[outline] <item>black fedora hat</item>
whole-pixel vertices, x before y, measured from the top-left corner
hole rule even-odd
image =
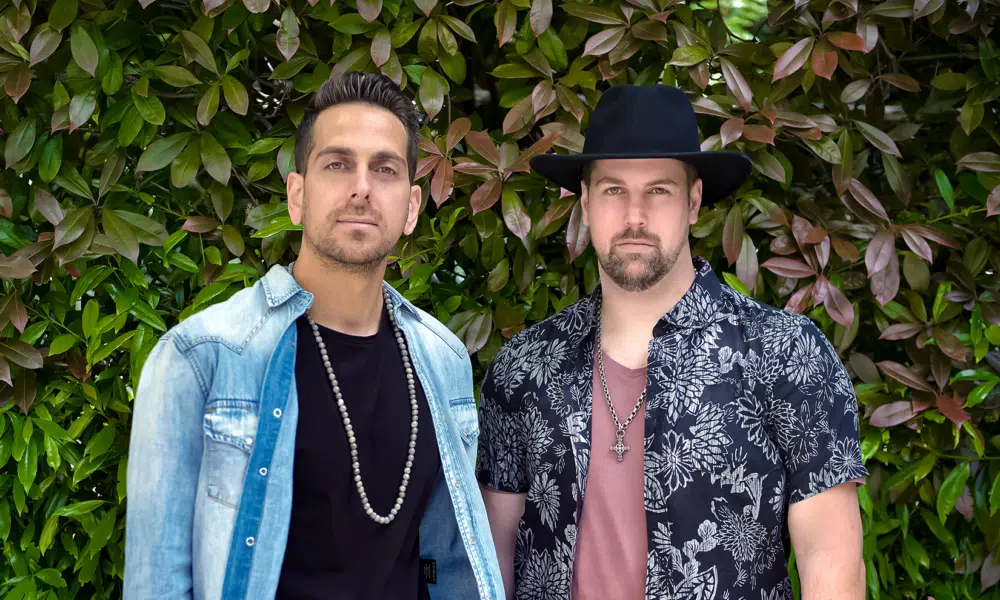
[[[669,158],[689,163],[696,168],[703,183],[703,204],[707,205],[724,198],[739,188],[749,176],[752,165],[749,157],[740,152],[701,152],[695,113],[691,102],[680,89],[664,85],[616,85],[605,91],[592,115],[582,155],[545,154],[534,157],[530,162],[532,169],[569,191],[579,195],[584,166],[591,161],[606,159]]]

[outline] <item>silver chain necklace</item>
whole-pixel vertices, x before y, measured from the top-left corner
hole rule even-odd
[[[372,507],[363,485],[355,435],[338,383],[330,362],[325,344],[320,333],[318,326],[313,320],[308,310],[306,315],[319,349],[339,409],[350,446],[354,481],[365,512],[375,522],[384,525],[391,523],[397,515],[403,504],[414,460],[418,431],[418,403],[413,373],[405,340],[396,322],[390,296],[383,290],[383,296],[396,339],[399,346],[407,381],[412,414],[411,431],[408,453],[396,502],[388,516],[379,515]]]
[[[616,431],[617,443],[611,446],[610,450],[616,452],[618,463],[623,462],[625,453],[632,448],[624,443],[625,431],[637,414],[643,403],[646,395],[646,390],[645,386],[636,403],[624,424],[619,421],[616,410],[613,404],[606,380],[603,358],[603,350],[601,344],[601,326],[599,320],[597,328],[597,348],[599,372],[607,404],[616,427]]]

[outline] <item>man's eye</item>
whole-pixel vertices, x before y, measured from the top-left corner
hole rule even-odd
[[[657,188],[653,188],[648,192],[651,194],[661,195],[662,194],[668,194],[669,192],[666,188],[660,187],[655,187]]]
[[[378,172],[389,175],[395,175],[396,171],[392,168],[388,166],[384,166],[377,169],[376,169]]]
[[[609,195],[617,195],[621,193],[623,191],[621,187],[610,187],[605,190],[605,193]]]
[[[344,163],[337,161],[331,163],[326,166],[327,169],[338,170],[343,169],[344,167]]]

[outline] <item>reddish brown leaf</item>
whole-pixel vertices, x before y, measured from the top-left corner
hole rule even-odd
[[[511,187],[504,187],[502,194],[502,212],[505,224],[512,233],[524,242],[531,230],[531,219],[526,210],[517,192]]]
[[[33,73],[26,63],[23,63],[8,73],[4,82],[4,89],[16,104],[27,91],[31,82]]]
[[[809,300],[814,287],[814,283],[811,283],[801,289],[796,291],[790,298],[785,307],[785,310],[799,314],[803,313],[808,306]]]
[[[704,91],[710,82],[711,74],[707,61],[699,64],[688,70],[689,75],[699,88]],[[619,66],[623,69],[626,65],[623,63]]]
[[[848,50],[866,52],[865,40],[860,35],[847,32],[838,32],[829,33],[825,38],[833,45],[844,50]]]
[[[800,249],[804,250],[808,244],[819,244],[827,235],[825,230],[821,227],[815,226],[805,219],[797,215],[794,215],[791,227],[795,239],[798,244]]]
[[[893,232],[887,229],[883,229],[877,231],[869,243],[866,251],[865,260],[869,276],[871,276],[885,268],[896,254],[895,245],[895,238]]]
[[[833,249],[845,262],[852,263],[856,261],[860,258],[860,253],[854,245],[849,241],[839,237],[833,237],[832,242]]]
[[[802,68],[809,57],[815,43],[815,38],[810,37],[801,40],[797,42],[785,51],[775,64],[772,80],[772,83],[789,76],[793,74]]]
[[[182,226],[180,229],[194,233],[207,233],[213,231],[218,228],[219,224],[214,218],[199,216],[192,217],[189,217]]]
[[[889,221],[889,217],[883,205],[873,193],[861,182],[857,178],[852,178],[849,183],[848,189],[855,200],[871,213],[885,221]]]
[[[741,207],[738,203],[733,205],[728,213],[724,226],[723,233],[723,248],[729,264],[731,265],[736,262],[739,257],[742,247],[745,230]]]
[[[736,273],[741,282],[751,291],[755,288],[758,276],[759,268],[757,251],[752,239],[748,234],[744,234],[744,238],[739,256],[736,262]]]
[[[851,104],[857,102],[865,96],[872,84],[872,80],[867,78],[855,81],[845,86],[841,93],[840,100],[846,104]]]
[[[744,128],[744,120],[735,116],[734,118],[729,119],[721,126],[720,131],[722,143],[723,147],[737,140],[742,136]]]
[[[918,81],[912,77],[908,75],[897,73],[892,74],[886,74],[881,76],[881,79],[902,90],[915,93],[920,91],[920,85]]]
[[[519,153],[516,162],[507,170],[510,172],[530,172],[530,158],[543,154],[553,147],[562,135],[562,131],[549,131],[527,149]]]
[[[38,211],[47,221],[53,225],[58,225],[64,215],[63,211],[55,197],[46,189],[40,187],[35,187],[34,192],[34,197],[35,207]]]
[[[975,152],[963,156],[956,164],[960,169],[964,168],[979,172],[992,173],[1000,173],[1000,155],[992,152]]]
[[[391,35],[387,28],[381,28],[375,35],[372,40],[370,51],[371,57],[376,66],[380,67],[387,63],[390,57],[392,49],[391,42]],[[381,4],[381,0],[378,0],[378,4]]]
[[[949,381],[951,372],[951,360],[939,349],[935,347],[930,347],[931,365],[931,374],[940,391],[943,391]],[[921,339],[926,340],[927,332],[922,332],[918,338],[917,342],[919,346]]]
[[[516,7],[506,0],[500,3],[495,14],[494,22],[496,26],[498,43],[501,47],[512,39],[516,30],[517,20]],[[424,13],[430,15],[428,10]]]
[[[634,24],[631,28],[631,32],[634,37],[641,40],[652,41],[666,41],[668,38],[667,30],[664,24],[658,20],[647,20]]]
[[[939,394],[936,399],[936,406],[940,412],[950,419],[956,426],[960,427],[971,418],[963,408],[964,400],[956,394],[947,395],[943,394]]]
[[[556,92],[558,100],[563,109],[572,115],[580,122],[585,114],[586,107],[574,91],[561,84],[556,86]]]
[[[552,82],[546,78],[538,84],[533,91],[531,98],[532,108],[533,115],[536,115],[547,107],[558,98]]]
[[[988,554],[984,560],[980,573],[981,579],[981,591],[984,592],[988,589],[1000,583],[1000,551],[996,551]]]
[[[431,155],[419,160],[415,174],[415,179],[419,179],[425,176],[434,170],[440,161],[444,160],[443,157],[436,155]],[[494,169],[488,169],[486,172],[492,171]]]
[[[551,23],[553,12],[552,0],[532,0],[531,5],[529,18],[531,27],[536,37],[542,35],[549,27]]]
[[[614,27],[600,31],[587,40],[584,50],[584,56],[590,55],[597,56],[601,56],[611,51],[622,39],[627,31],[627,27]]]
[[[812,252],[816,257],[819,264],[818,271],[825,269],[829,262],[831,245],[829,237],[825,237],[822,241],[812,247]]]
[[[497,146],[485,132],[479,131],[471,131],[466,136],[467,143],[481,156],[494,166],[499,166],[500,162],[500,154]]]
[[[933,327],[932,332],[936,344],[944,354],[953,360],[962,361],[966,361],[966,348],[959,338],[949,331],[940,327]]]
[[[782,257],[772,257],[760,265],[780,276],[799,279],[810,276],[815,274],[815,270],[804,263],[798,260]]]
[[[8,385],[12,386],[13,384],[11,377],[10,369],[9,365],[5,359],[0,358],[0,381],[6,382]]]
[[[730,61],[725,58],[721,58],[720,62],[724,78],[728,89],[734,96],[744,111],[748,112],[752,109],[753,92],[751,87],[742,74]]]
[[[918,414],[914,409],[911,402],[907,401],[897,401],[882,405],[875,409],[869,419],[869,424],[875,427],[884,428],[892,427],[906,422]],[[881,366],[884,363],[877,363]],[[890,372],[886,374],[892,376]]]
[[[502,180],[498,177],[494,177],[489,179],[478,187],[472,195],[470,201],[474,214],[490,208],[499,200],[502,190]]]
[[[477,175],[497,172],[497,168],[492,166],[484,165],[478,162],[466,161],[454,165],[454,170],[464,174]]]
[[[783,233],[771,241],[770,248],[771,252],[779,255],[786,256],[794,254],[798,251],[793,239],[788,234]]]
[[[4,189],[0,188],[0,216],[10,219],[13,214],[13,207],[12,200],[8,192]]]
[[[438,208],[451,196],[453,190],[454,170],[451,162],[447,159],[441,159],[431,183],[431,195],[435,202]]]
[[[881,361],[876,364],[883,373],[892,379],[910,388],[930,393],[934,393],[933,388],[917,375],[909,368],[897,362],[891,361]]]
[[[1000,215],[1000,185],[997,185],[988,196],[986,203],[987,217],[990,217]]]
[[[776,133],[771,127],[764,125],[746,125],[743,129],[743,137],[748,140],[767,144],[774,145],[774,140]]]
[[[0,278],[5,279],[22,279],[28,277],[36,271],[35,267],[25,256],[13,255],[7,258],[0,254]]]
[[[944,246],[957,249],[962,247],[948,236],[938,231],[926,226],[916,225],[908,225],[907,228],[926,239],[937,243]]]
[[[36,398],[37,391],[36,380],[36,376],[32,370],[27,370],[22,372],[14,383],[13,388],[13,401],[21,410],[23,415],[27,415]]]
[[[371,22],[378,18],[381,12],[383,3],[382,0],[357,0],[356,4],[358,13],[366,22]]]
[[[532,110],[532,99],[530,96],[524,98],[508,111],[504,119],[502,128],[503,134],[510,134],[529,126],[534,122],[534,114]]]
[[[898,292],[900,281],[898,256],[894,250],[890,256],[889,264],[882,270],[870,276],[870,287],[880,305],[884,306],[894,299]]]
[[[860,121],[855,121],[862,134],[871,144],[881,151],[901,158],[902,156],[895,142],[888,135],[877,128],[867,123]]]
[[[823,278],[827,289],[827,294],[823,303],[827,312],[833,320],[848,329],[853,323],[855,318],[854,308],[852,304],[843,293],[840,289],[833,285]]]
[[[812,62],[813,70],[817,76],[831,80],[838,65],[839,58],[837,53],[826,40],[822,40],[816,46],[812,53]]]
[[[824,275],[819,275],[814,283],[812,298],[813,305],[819,305],[824,303],[829,294],[829,289],[828,281]]]
[[[569,252],[570,262],[575,262],[576,258],[582,255],[590,241],[589,229],[583,219],[583,211],[581,202],[577,201],[573,208],[567,227],[566,245]]]
[[[933,260],[932,250],[925,239],[908,227],[905,226],[901,228],[902,236],[908,247],[916,254],[927,262],[932,264]]]
[[[471,120],[466,117],[462,117],[453,121],[449,127],[446,138],[446,151],[450,152],[471,130]]]
[[[897,323],[889,326],[883,331],[879,337],[880,340],[888,340],[892,341],[909,339],[917,335],[925,329],[925,325],[918,323]]]

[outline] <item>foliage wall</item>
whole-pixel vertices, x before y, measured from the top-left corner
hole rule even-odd
[[[0,136],[5,168],[0,174],[0,459],[0,594],[5,598],[118,598],[123,567],[125,467],[132,396],[144,359],[163,330],[255,281],[271,264],[292,259],[300,235],[285,213],[283,177],[293,168],[293,136],[308,95],[334,72],[378,69],[401,84],[427,113],[419,172],[427,200],[418,231],[402,249],[389,277],[407,296],[452,326],[472,351],[477,378],[506,337],[579,299],[596,285],[596,264],[575,199],[528,172],[527,159],[543,151],[578,152],[600,90],[619,82],[677,84],[695,97],[705,148],[739,149],[753,156],[754,177],[735,197],[705,211],[692,233],[696,246],[731,286],[766,303],[809,314],[834,342],[853,375],[863,412],[863,454],[873,478],[859,493],[864,516],[868,589],[870,598],[1000,598],[1000,292],[1000,119],[1000,54],[996,42],[997,0],[799,0],[772,5],[651,0],[560,2],[549,0],[320,0],[203,0],[0,0]]]

